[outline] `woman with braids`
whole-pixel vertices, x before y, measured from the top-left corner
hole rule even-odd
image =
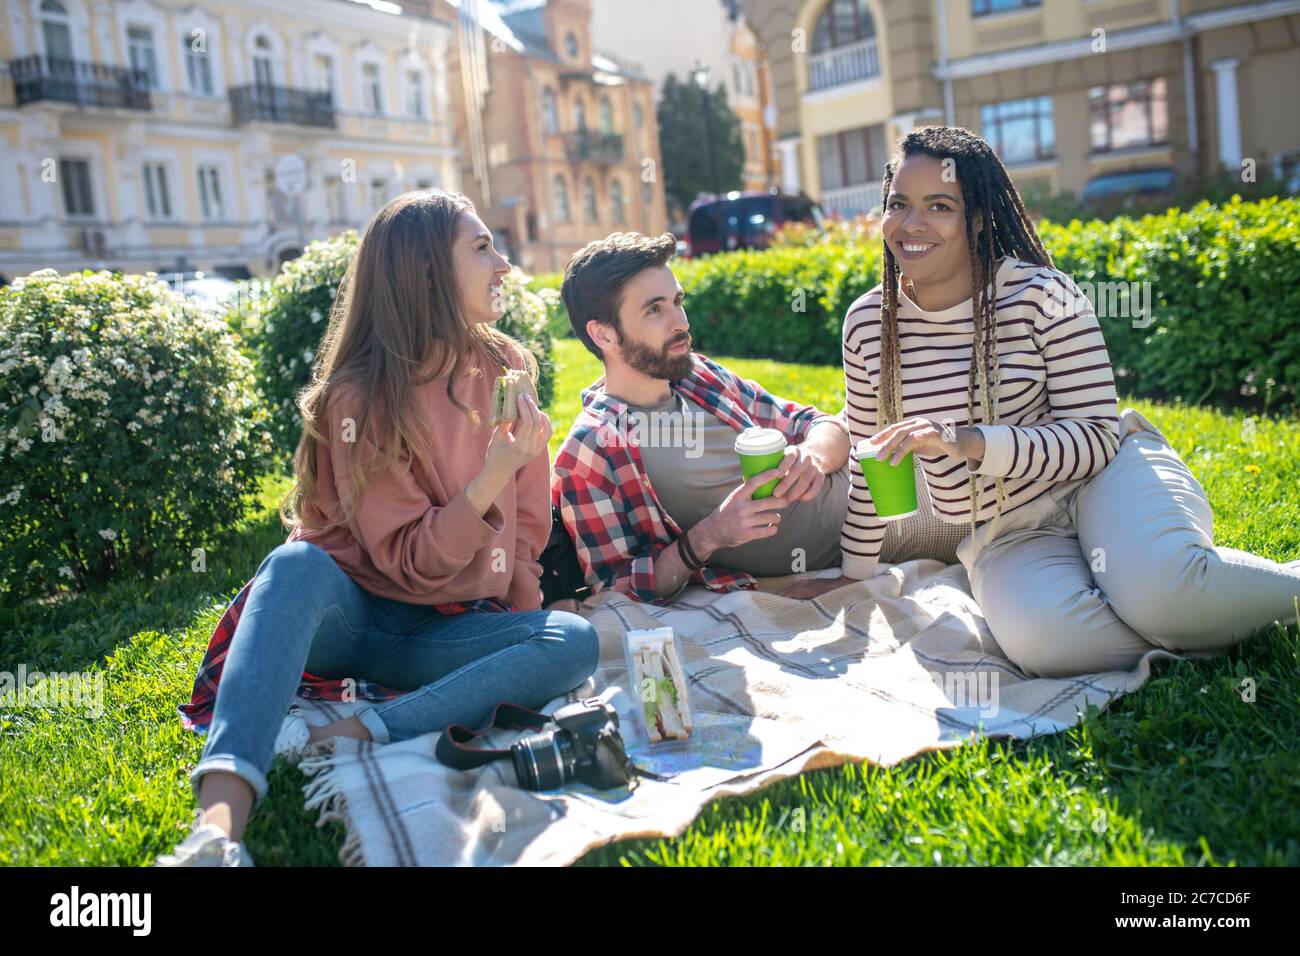
[[[843,324],[847,419],[855,442],[873,435],[877,458],[895,463],[914,450],[935,517],[961,531],[955,554],[968,571],[974,595],[1001,650],[1029,676],[1053,676],[1130,669],[1153,647],[1200,656],[1218,652],[1274,620],[1294,621],[1300,589],[1300,562],[1284,565],[1212,543],[1212,513],[1204,491],[1161,433],[1134,409],[1117,416],[1116,392],[1106,346],[1090,305],[1071,279],[1053,267],[1000,160],[982,139],[961,128],[928,127],[903,136],[883,178],[883,282],[851,305]],[[804,583],[786,594],[805,598],[874,574],[880,561],[897,562],[901,555],[949,560],[955,538],[934,533],[924,514],[887,524],[879,519],[855,458],[849,513],[842,531],[843,577]]]

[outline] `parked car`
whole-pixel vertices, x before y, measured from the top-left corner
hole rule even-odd
[[[767,191],[731,192],[724,196],[706,195],[692,203],[689,213],[684,256],[693,257],[724,251],[751,248],[766,248],[780,224],[795,221],[820,225],[824,218],[819,206],[806,196],[785,194],[775,188]]]
[[[1133,204],[1134,198],[1141,197],[1142,203],[1163,198],[1172,198],[1177,188],[1177,177],[1174,170],[1168,167],[1154,168],[1102,174],[1091,178],[1085,186],[1080,196],[1080,201],[1091,207],[1118,205],[1123,207]]]
[[[160,276],[174,290],[180,292],[196,306],[208,312],[219,313],[238,292],[238,283],[219,276],[208,275],[200,272],[165,273]]]

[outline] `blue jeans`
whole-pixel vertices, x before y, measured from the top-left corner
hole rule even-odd
[[[581,684],[596,669],[600,645],[594,628],[578,615],[558,611],[439,613],[430,607],[378,597],[362,589],[326,552],[311,543],[296,540],[273,549],[257,572],[228,651],[203,754],[190,779],[197,797],[200,776],[214,770],[233,772],[254,788],[256,805],[265,797],[276,738],[305,672],[329,679],[363,678],[410,694],[365,706],[356,715],[378,744],[408,739],[459,723],[472,727],[485,724],[497,702],[507,701],[537,708]]]

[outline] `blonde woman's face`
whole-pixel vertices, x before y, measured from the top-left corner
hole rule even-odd
[[[501,284],[504,277],[512,268],[510,262],[495,249],[490,231],[477,215],[468,213],[461,217],[453,244],[453,258],[458,288],[467,323],[473,324],[494,322],[502,315]]]

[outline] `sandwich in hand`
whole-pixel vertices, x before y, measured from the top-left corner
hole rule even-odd
[[[670,636],[665,640],[650,640],[631,645],[632,683],[641,701],[645,726],[651,743],[657,743],[667,739],[683,739],[689,736],[694,728],[688,702],[686,678],[678,660],[674,643]]]
[[[497,378],[494,389],[490,425],[494,426],[503,422],[513,422],[519,418],[519,412],[517,402],[519,395],[530,395],[536,404],[538,397],[532,381],[526,371],[503,367],[503,375]]]

